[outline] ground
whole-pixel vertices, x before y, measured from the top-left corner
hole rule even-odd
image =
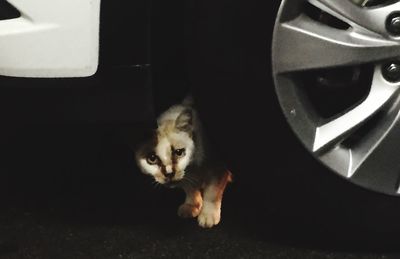
[[[323,220],[307,217],[282,213],[281,206],[259,204],[260,200],[252,203],[247,201],[246,191],[237,180],[229,186],[223,202],[222,222],[216,228],[204,230],[198,227],[195,220],[184,220],[177,217],[176,209],[183,200],[183,195],[180,191],[154,187],[149,179],[138,171],[132,159],[132,152],[116,127],[84,126],[60,126],[19,127],[7,130],[1,135],[2,153],[0,192],[0,258],[201,258],[400,258],[400,251],[395,233],[364,234],[362,230],[341,225],[332,218]],[[393,234],[392,242],[378,242]],[[333,224],[321,224],[327,220]]]

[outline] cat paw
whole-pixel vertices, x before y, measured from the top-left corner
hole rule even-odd
[[[196,206],[191,204],[187,204],[185,203],[181,205],[180,205],[178,209],[178,216],[182,217],[183,218],[193,218],[198,216],[200,212],[200,209]]]
[[[202,210],[199,216],[198,217],[198,225],[204,228],[210,228],[216,225],[220,222],[220,211],[218,210]]]

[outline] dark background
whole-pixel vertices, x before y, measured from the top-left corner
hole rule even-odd
[[[158,0],[106,1],[102,3],[100,68],[95,76],[83,79],[36,79],[0,78],[0,106],[2,125],[0,132],[0,257],[9,258],[149,258],[153,257],[234,258],[398,258],[399,202],[397,198],[372,193],[346,182],[317,163],[300,144],[284,120],[275,95],[270,66],[270,46],[273,24],[280,1],[165,1]],[[194,220],[181,220],[176,215],[176,208],[185,199],[182,192],[153,186],[150,178],[141,174],[134,163],[132,150],[144,137],[147,130],[154,126],[156,116],[171,104],[179,102],[190,90],[194,95],[209,138],[234,173],[234,181],[227,189],[223,204],[222,223],[212,230],[201,230]]]

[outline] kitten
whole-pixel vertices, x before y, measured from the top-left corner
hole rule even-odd
[[[208,228],[212,227],[220,222],[222,196],[227,183],[231,181],[231,173],[215,158],[205,142],[200,123],[190,98],[186,98],[182,104],[173,106],[160,115],[157,121],[158,126],[153,137],[136,151],[136,159],[139,166],[143,173],[150,175],[159,183],[171,188],[178,187],[183,189],[187,195],[185,201],[178,209],[178,215],[185,218],[192,218],[197,217],[198,223],[201,227]]]

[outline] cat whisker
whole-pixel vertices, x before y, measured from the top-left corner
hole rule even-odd
[[[160,185],[160,183],[156,181],[154,181],[153,180],[152,185],[156,190]]]
[[[199,180],[192,176],[188,175],[187,175],[184,177],[194,182],[198,183],[199,181]]]
[[[198,181],[197,180],[187,176],[186,176],[182,179],[184,180],[189,184],[193,186],[194,186],[198,185]]]

